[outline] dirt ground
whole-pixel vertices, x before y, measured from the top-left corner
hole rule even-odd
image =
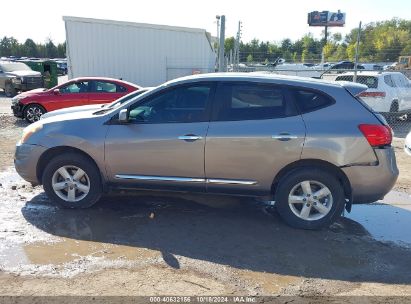
[[[117,194],[105,198],[95,207],[85,210],[61,210],[52,205],[40,187],[33,188],[18,177],[13,168],[14,145],[19,138],[25,123],[12,117],[8,109],[10,101],[0,97],[0,295],[189,295],[241,295],[356,296],[360,295],[411,296],[411,242],[408,238],[411,220],[411,158],[403,152],[403,138],[394,139],[400,176],[390,202],[381,202],[362,208],[354,207],[353,214],[358,210],[355,220],[348,215],[327,229],[320,231],[303,231],[290,228],[261,203],[252,200],[213,196],[186,196],[145,193],[133,195]],[[385,227],[384,224],[400,227],[385,239],[386,228],[375,234],[373,228]]]

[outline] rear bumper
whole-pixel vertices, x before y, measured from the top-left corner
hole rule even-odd
[[[45,152],[47,148],[38,145],[22,144],[21,145],[17,144],[16,148],[14,160],[14,164],[17,172],[23,179],[33,184],[41,184],[37,177],[37,166],[40,156]]]
[[[374,150],[378,159],[378,165],[356,166],[352,166],[341,168],[347,176],[351,184],[353,200],[353,204],[367,203],[371,203],[384,198],[384,197],[393,187],[398,177],[399,172],[396,163],[395,153],[392,147],[385,147],[387,148],[376,149]]]

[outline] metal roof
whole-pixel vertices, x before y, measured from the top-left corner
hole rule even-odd
[[[63,21],[68,21],[88,23],[95,23],[112,25],[125,26],[129,26],[143,28],[172,31],[186,32],[197,33],[202,33],[206,34],[207,33],[205,29],[195,28],[181,27],[177,26],[161,25],[144,23],[140,23],[124,21],[119,21],[103,19],[85,18],[81,17],[67,16],[63,16]]]

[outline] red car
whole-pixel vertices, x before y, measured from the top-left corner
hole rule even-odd
[[[139,89],[141,87],[125,81],[109,78],[83,77],[81,78],[76,78],[50,89],[37,89],[22,93],[13,98],[11,107],[15,117],[25,118],[29,122],[33,122],[39,120],[42,114],[55,110],[69,107],[85,105],[109,103],[123,96]]]

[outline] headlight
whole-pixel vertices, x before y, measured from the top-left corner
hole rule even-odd
[[[12,99],[11,103],[12,101],[12,105],[15,105],[19,103],[20,99],[21,98],[17,98],[16,97],[12,98]]]
[[[12,82],[16,84],[21,84],[21,82],[22,82],[20,78],[15,77],[15,78],[12,79]]]
[[[22,136],[20,141],[19,144],[23,144],[26,143],[29,138],[35,133],[42,129],[43,125],[44,124],[35,123],[31,125],[30,125],[23,130]]]

